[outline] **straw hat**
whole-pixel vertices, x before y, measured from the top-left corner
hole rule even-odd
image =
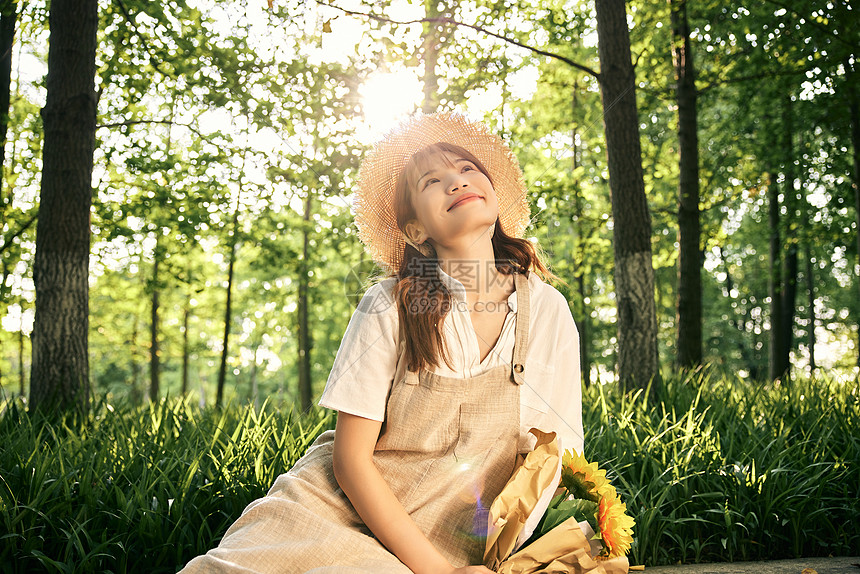
[[[486,168],[491,176],[499,203],[499,218],[504,231],[511,236],[520,238],[529,222],[530,215],[523,175],[517,159],[501,138],[490,132],[483,124],[471,121],[460,114],[444,112],[426,115],[417,114],[404,121],[376,144],[363,161],[359,172],[358,187],[354,200],[355,220],[360,238],[374,260],[392,272],[398,272],[406,242],[405,236],[397,226],[394,205],[395,181],[414,153],[436,143],[443,142],[459,146],[471,152]]]

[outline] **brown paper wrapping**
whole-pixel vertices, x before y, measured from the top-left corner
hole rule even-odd
[[[595,574],[626,574],[628,570],[628,560],[625,556],[607,560],[593,559],[590,554],[590,545],[579,525],[574,518],[569,518],[533,543],[520,550],[501,563],[496,571],[500,574],[536,574],[540,573]]]
[[[625,556],[606,560],[591,558],[589,541],[575,519],[570,518],[527,546],[511,554],[516,546],[517,540],[528,518],[546,489],[558,483],[557,473],[560,454],[555,433],[544,433],[532,428],[537,440],[535,449],[529,453],[490,507],[489,528],[484,562],[487,567],[501,574],[628,574],[629,563]]]
[[[536,446],[525,458],[520,467],[516,469],[506,485],[490,506],[489,513],[489,529],[484,558],[484,563],[489,568],[494,569],[514,551],[518,539],[530,514],[535,508],[545,490],[558,480],[557,471],[560,460],[558,441],[555,433],[545,433],[536,429],[531,429],[531,433],[537,437]]]

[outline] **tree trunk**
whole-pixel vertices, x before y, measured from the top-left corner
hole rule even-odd
[[[5,144],[7,139],[10,99],[12,56],[12,52],[18,15],[17,10],[17,3],[11,0],[1,0],[0,5],[0,170],[5,164]],[[4,204],[1,200],[0,205]]]
[[[676,99],[678,108],[679,160],[679,175],[678,238],[679,250],[677,296],[677,352],[676,363],[678,367],[689,367],[702,364],[702,267],[699,201],[699,180],[697,122],[697,95],[688,21],[686,0],[670,0],[673,41],[673,57],[676,81]]]
[[[780,370],[781,345],[783,340],[782,333],[782,292],[780,215],[779,192],[774,176],[771,176],[767,186],[768,203],[769,241],[769,261],[770,265],[769,282],[770,311],[769,354],[769,378],[773,381],[781,378],[785,372]]]
[[[19,378],[19,382],[20,396],[25,396],[25,390],[26,382],[24,360],[24,340],[25,338],[23,330],[23,305],[22,307],[21,322],[19,323],[18,342],[18,356]]]
[[[599,59],[601,67],[600,82],[607,147],[613,222],[618,341],[619,377],[625,388],[646,387],[652,379],[659,377],[654,282],[651,246],[651,220],[644,187],[635,92],[635,78],[632,64],[624,0],[596,0]],[[658,383],[655,379],[652,394]]]
[[[7,264],[4,259],[0,265],[2,268],[2,277],[0,277],[0,281],[3,281],[0,284],[0,300],[5,300],[4,285],[5,287],[6,280],[8,273],[8,268]],[[2,382],[3,377],[2,366],[2,356],[0,356],[0,392],[2,392],[3,385]],[[3,349],[2,340],[0,340],[0,352]],[[0,215],[2,215],[2,204],[0,204]],[[0,220],[0,225],[2,225],[2,220]]]
[[[133,404],[141,404],[143,393],[141,387],[141,376],[142,370],[140,362],[137,355],[138,343],[137,345],[138,327],[138,321],[136,317],[134,321],[131,343],[130,364],[132,377],[131,386],[131,398]]]
[[[52,0],[48,24],[50,28],[46,104],[42,112],[44,139],[40,201],[33,274],[36,296],[34,328],[32,338],[30,406],[47,412],[75,408],[87,410],[89,406],[88,318],[88,272],[90,241],[90,210],[92,199],[92,176],[96,118],[96,95],[94,89],[96,38],[98,26],[98,2],[94,0]]]
[[[582,314],[579,321],[580,350],[581,362],[581,376],[583,384],[588,388],[591,384],[591,377],[590,336],[590,326],[588,306],[586,303],[587,295],[585,283],[585,274],[581,272],[576,276],[576,281],[579,295],[582,302]]]
[[[790,353],[794,346],[794,326],[796,311],[797,280],[799,268],[798,255],[798,235],[797,230],[800,220],[798,213],[798,193],[795,189],[796,174],[794,169],[793,122],[790,97],[786,97],[782,112],[783,141],[781,147],[785,156],[784,171],[783,199],[786,210],[786,218],[784,223],[786,250],[783,271],[781,337],[777,370],[790,378]]]
[[[234,269],[237,249],[238,225],[240,206],[240,197],[237,197],[236,207],[235,207],[232,220],[233,235],[231,240],[228,269],[228,277],[225,308],[223,345],[218,378],[217,383],[216,406],[220,408],[223,403],[223,398],[226,376],[227,360],[229,352],[229,339],[232,316],[232,289],[234,277]]]
[[[186,396],[188,389],[188,377],[189,355],[189,344],[188,329],[190,310],[190,301],[187,300],[183,316],[182,359],[181,382],[181,395]],[[190,300],[190,296],[187,298]]]
[[[806,248],[806,285],[808,297],[808,317],[807,342],[809,353],[810,377],[816,369],[815,348],[816,339],[815,330],[816,323],[815,300],[815,291],[813,259],[811,242],[808,242]]]
[[[780,371],[789,378],[791,374],[790,370],[791,364],[790,354],[794,346],[794,327],[796,311],[797,285],[797,280],[799,269],[798,249],[796,233],[790,226],[787,235],[788,247],[785,259],[782,300],[782,319],[781,323],[782,333],[782,338],[779,349],[781,354],[778,366]]]
[[[850,62],[846,67],[849,72],[848,94],[851,131],[853,166],[853,180],[852,184],[855,198],[855,213],[856,223],[855,236],[857,247],[857,267],[856,280],[858,292],[860,292],[860,97],[857,92],[860,87],[858,79],[859,71],[851,67]],[[857,321],[858,326],[857,363],[860,366],[860,317]],[[857,66],[856,59],[852,66]]]
[[[298,322],[298,358],[299,392],[302,411],[307,411],[312,407],[311,361],[310,361],[312,345],[309,328],[309,303],[308,299],[309,283],[309,242],[312,206],[312,193],[308,192],[305,202],[303,218],[303,243],[302,258],[299,267],[298,302],[297,308]]]
[[[151,344],[150,371],[150,401],[158,402],[160,391],[160,368],[159,317],[161,281],[159,277],[159,266],[161,258],[165,256],[166,248],[160,244],[162,229],[161,225],[156,225],[155,236],[156,241],[153,253],[154,264],[153,268],[152,291]],[[171,151],[171,123],[169,123],[165,153],[165,157],[170,157]],[[175,101],[175,93],[171,103],[169,119],[172,122],[174,117]]]
[[[423,41],[422,53],[424,66],[423,75],[423,85],[424,97],[421,110],[426,114],[435,112],[438,107],[438,77],[436,73],[436,67],[438,59],[438,48],[440,41],[439,25],[434,22],[423,22]],[[438,0],[425,0],[425,18],[438,18],[440,14]]]
[[[575,277],[580,304],[578,322],[580,353],[581,379],[583,384],[588,388],[591,383],[591,365],[589,344],[590,330],[585,279],[585,234],[582,228],[583,215],[579,181],[574,180],[574,211],[575,225],[573,226],[575,255],[579,254],[579,263],[575,270]],[[576,179],[580,154],[577,124],[574,120],[571,136],[572,164],[572,173]],[[577,95],[579,86],[575,83],[571,101],[572,105],[572,117],[576,118],[577,104]]]
[[[159,266],[161,255],[159,247],[159,230],[156,233],[156,243],[153,254],[153,268],[151,302],[150,343],[150,391],[149,395],[152,402],[156,402],[159,400],[160,388],[160,354],[158,332],[159,334],[159,318],[160,296],[159,273]]]

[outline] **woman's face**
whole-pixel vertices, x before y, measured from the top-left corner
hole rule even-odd
[[[428,240],[434,245],[454,245],[477,234],[484,233],[496,220],[499,214],[498,198],[489,179],[473,162],[450,151],[437,151],[416,165],[417,169],[410,179],[409,191],[415,218],[407,225],[406,234],[417,243]]]

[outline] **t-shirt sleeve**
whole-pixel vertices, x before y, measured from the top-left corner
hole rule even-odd
[[[565,298],[560,295],[561,307],[559,311],[560,319],[555,353],[556,361],[555,380],[553,385],[550,415],[552,423],[551,427],[558,432],[564,450],[575,450],[579,453],[583,453],[584,439],[582,416],[582,396],[579,333]]]
[[[390,279],[369,287],[349,322],[338,350],[324,390],[319,402],[320,406],[379,421],[384,421],[386,404],[396,370],[398,325],[397,311],[390,293]]]

